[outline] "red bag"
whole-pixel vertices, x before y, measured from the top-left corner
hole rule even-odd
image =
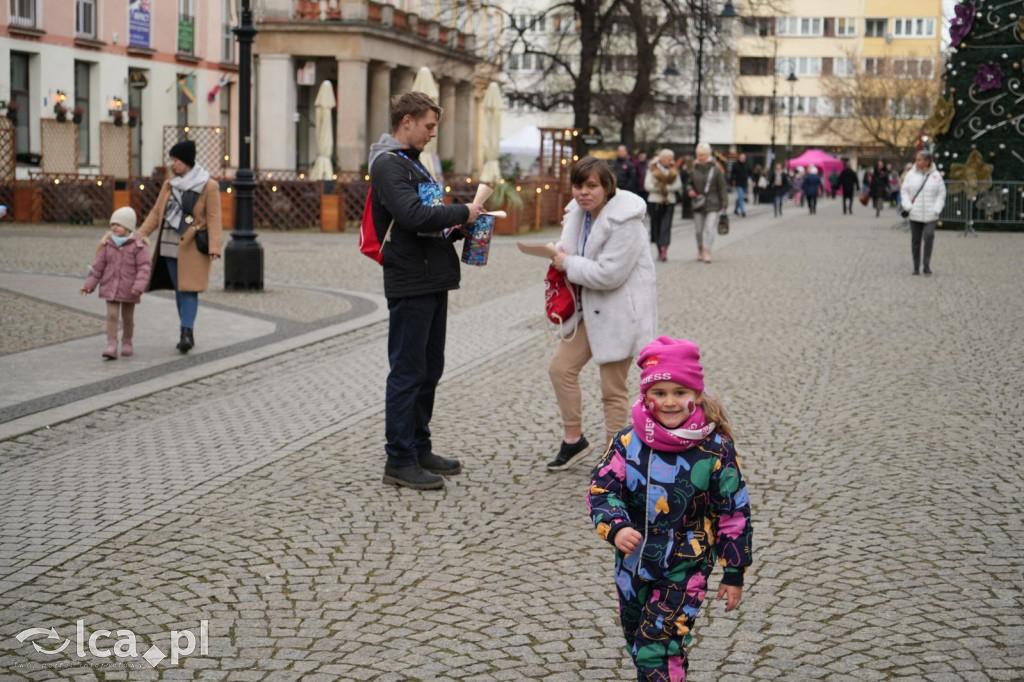
[[[869,202],[869,195],[868,193],[864,193],[860,196],[860,200],[859,198],[861,204],[866,206]]]
[[[372,212],[372,186],[367,196],[362,217],[359,236],[359,248],[362,253],[382,265],[384,258],[382,251],[383,245],[379,240],[374,226]],[[393,219],[384,237],[384,242],[389,241],[391,229],[394,223]]]
[[[566,280],[565,273],[556,269],[554,265],[550,265],[545,278],[545,311],[548,318],[552,323],[561,325],[575,314],[577,308],[578,286]]]

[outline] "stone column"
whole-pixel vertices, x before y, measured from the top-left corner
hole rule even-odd
[[[338,85],[339,113],[337,117],[336,144],[340,171],[358,171],[367,161],[368,154],[367,133],[367,124],[368,60],[360,59],[344,59],[338,58]]]
[[[295,169],[297,143],[295,118],[297,95],[294,60],[287,54],[264,54],[259,56],[257,96],[254,109],[257,113],[256,143],[252,145],[253,152],[252,167],[259,169]]]
[[[411,91],[415,77],[415,72],[411,69],[404,67],[399,67],[392,71],[392,92],[395,94],[402,94]]]
[[[391,132],[390,119],[391,73],[394,65],[389,63],[373,62],[370,68],[370,76],[369,125],[367,132],[367,137],[371,143],[377,141],[382,134]]]
[[[474,95],[474,88],[472,82],[462,81],[457,84],[456,89],[455,122],[456,129],[465,133],[456,136],[454,153],[455,169],[460,173],[469,175],[475,172],[473,160],[475,147],[480,144],[480,137],[473,133],[476,129],[475,116],[477,106]]]
[[[438,138],[438,153],[442,161],[449,160],[455,160],[455,140],[459,135],[457,131],[462,130],[465,135],[470,132],[464,128],[457,128],[457,122],[459,113],[456,98],[456,85],[453,80],[445,78],[440,81],[440,105],[444,112],[442,118]]]

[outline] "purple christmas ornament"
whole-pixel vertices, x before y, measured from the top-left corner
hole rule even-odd
[[[955,14],[950,23],[950,37],[952,46],[958,47],[970,31],[973,23],[975,12],[975,4],[969,3],[959,3],[954,7]]]
[[[978,73],[974,76],[972,82],[979,87],[979,92],[983,92],[1001,88],[1003,76],[1002,72],[998,64],[982,64],[979,67]]]

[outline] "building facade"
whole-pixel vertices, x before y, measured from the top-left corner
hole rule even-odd
[[[201,125],[231,129],[238,99],[232,84],[237,78],[235,44],[231,29],[236,19],[235,0],[137,0],[118,2],[105,0],[17,0],[0,5],[0,100],[8,111],[14,110],[16,140],[18,177],[26,177],[29,169],[39,167],[50,122],[64,118],[78,121],[77,168],[80,172],[99,172],[109,147],[101,144],[101,124],[120,124],[130,129],[130,175],[143,175],[166,163],[163,128],[170,126]],[[229,161],[237,144],[224,137],[223,154]]]
[[[231,176],[237,152],[238,89],[237,44],[232,29],[239,25],[240,0],[9,0],[0,5],[0,102],[14,123],[19,179],[54,157],[52,144],[46,161],[46,137],[55,138],[50,122],[62,118],[78,122],[76,172],[100,173],[111,145],[101,142],[109,124],[120,123],[131,130],[130,175],[146,175],[166,163],[167,135],[188,126],[206,127],[218,144],[209,164],[214,175]],[[338,103],[334,118],[336,171],[357,174],[365,166],[370,144],[389,129],[388,112],[391,95],[410,89],[420,67],[428,67],[438,87],[437,98],[445,110],[437,142],[439,156],[448,169],[469,174],[483,166],[481,105],[486,87],[499,73],[495,62],[500,21],[478,3],[432,0],[402,0],[392,3],[328,0],[251,0],[257,32],[253,48],[253,168],[304,172],[316,159],[313,102],[322,81],[331,81]]]
[[[820,147],[831,153],[871,162],[892,153],[864,128],[888,117],[907,120],[906,130],[897,135],[912,134],[912,129],[927,118],[930,101],[924,102],[911,91],[936,80],[943,63],[941,54],[942,0],[904,0],[896,4],[882,0],[853,0],[839,6],[819,0],[786,0],[781,8],[774,2],[747,1],[738,5],[742,18],[737,44],[738,70],[736,92],[735,149],[763,162],[773,151],[779,161],[799,154],[806,147]],[[875,86],[885,87],[887,93],[870,91]],[[865,117],[865,110],[875,113]]]

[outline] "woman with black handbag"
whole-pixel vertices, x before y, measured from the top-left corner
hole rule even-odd
[[[198,309],[198,293],[207,289],[211,264],[220,257],[222,241],[221,211],[219,185],[202,166],[196,163],[196,147],[193,141],[185,140],[172,146],[169,152],[169,167],[173,175],[163,185],[154,206],[137,233],[140,240],[156,230],[158,235],[153,253],[153,265],[148,290],[174,289],[180,324],[180,337],[176,347],[181,354],[188,353],[194,346],[194,324]]]
[[[687,184],[687,193],[692,199],[696,238],[698,249],[698,260],[711,263],[711,250],[717,230],[717,225],[720,215],[728,210],[728,188],[724,173],[711,156],[711,146],[705,143],[699,143],[696,148],[696,159]]]
[[[913,275],[918,275],[922,259],[921,249],[923,240],[923,275],[931,275],[930,262],[936,226],[945,202],[946,192],[945,182],[934,166],[932,154],[926,151],[922,151],[917,154],[916,162],[913,168],[907,172],[901,187],[901,215],[910,220],[913,264]]]

